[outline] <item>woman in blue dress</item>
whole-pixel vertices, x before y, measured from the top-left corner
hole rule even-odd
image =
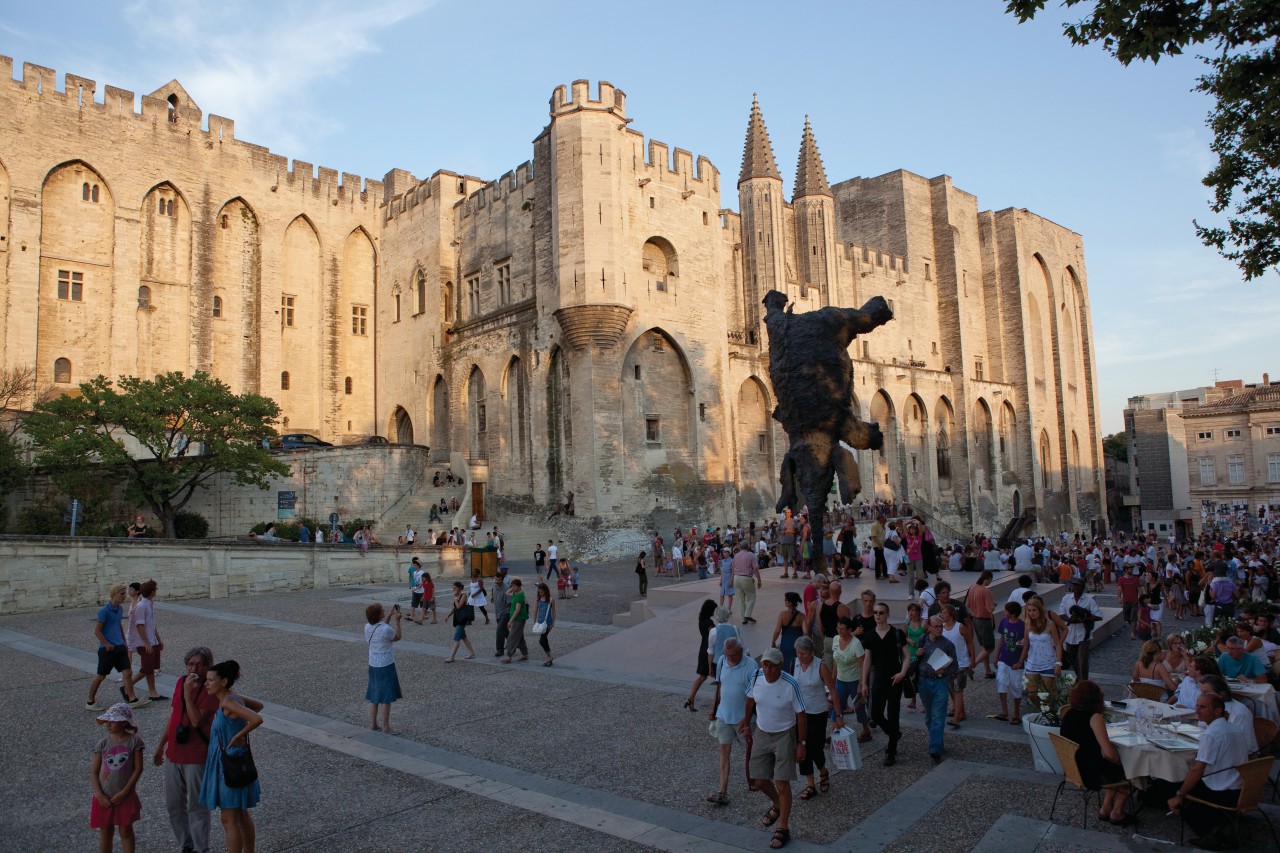
[[[223,774],[222,753],[224,749],[234,756],[248,747],[248,734],[262,723],[261,715],[262,703],[249,697],[232,693],[231,689],[239,677],[240,667],[236,661],[230,660],[210,666],[206,680],[206,690],[219,699],[220,703],[212,724],[208,753],[200,795],[201,803],[211,809],[218,808],[226,837],[227,853],[252,853],[256,848],[256,828],[249,811],[260,801],[260,785],[256,779],[246,787],[234,788],[227,785]]]

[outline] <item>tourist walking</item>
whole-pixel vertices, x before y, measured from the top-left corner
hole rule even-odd
[[[762,579],[757,562],[745,546],[741,544],[731,563],[731,569],[734,579],[734,589],[741,607],[742,624],[751,624],[756,621],[752,616],[756,598],[756,590],[762,586]]]
[[[461,581],[454,581],[453,586],[453,602],[451,610],[447,616],[454,627],[452,647],[449,655],[444,662],[454,662],[460,645],[465,645],[468,653],[464,659],[471,659],[475,658],[475,652],[466,633],[466,628],[474,619],[474,610],[469,601]]]
[[[877,580],[889,577],[885,555],[886,518],[882,515],[877,515],[869,531],[869,539],[872,549],[874,565],[874,575]]]
[[[729,621],[731,615],[727,609],[720,607],[714,611],[714,618],[716,623],[708,634],[706,653],[710,670],[714,670],[718,665],[720,659],[723,655],[726,642],[731,638],[740,638],[740,632],[737,626],[732,625]]]
[[[992,666],[991,655],[995,649],[994,616],[995,604],[988,585],[993,580],[993,572],[988,569],[983,569],[974,585],[970,587],[965,596],[965,609],[969,612],[971,620],[970,627],[977,645],[980,649],[975,660],[975,666],[982,663],[987,678],[994,679],[995,673]]]
[[[364,631],[368,649],[368,683],[365,700],[370,703],[371,730],[395,734],[390,727],[389,717],[392,703],[403,697],[396,670],[393,643],[402,639],[401,610],[399,604],[393,605],[390,611],[385,611],[383,605],[374,603],[367,606],[365,611],[367,622]],[[379,723],[379,712],[381,712],[381,727]]]
[[[507,617],[509,609],[509,593],[507,581],[507,567],[500,566],[492,588],[491,602],[494,607],[496,624],[495,637],[495,657],[502,657],[505,653],[507,639],[509,635],[509,621]]]
[[[897,748],[902,735],[899,723],[903,683],[912,660],[904,653],[907,642],[905,632],[890,624],[890,608],[886,602],[878,602],[873,605],[874,627],[859,637],[867,653],[867,662],[863,669],[862,680],[865,692],[869,692],[870,719],[889,737],[883,766],[892,766],[896,763]]]
[[[697,712],[695,702],[698,691],[709,675],[712,667],[708,641],[709,634],[715,625],[713,617],[717,608],[715,601],[707,599],[700,608],[697,625],[699,633],[699,643],[697,651],[697,662],[695,670],[695,677],[688,697],[683,706],[692,712]]]
[[[638,578],[639,594],[642,597],[647,597],[648,579],[646,564],[646,553],[642,551],[638,554],[635,572]]]
[[[1056,613],[1051,614],[1054,623],[1064,633],[1063,658],[1064,665],[1072,667],[1080,681],[1089,679],[1089,648],[1093,625],[1102,619],[1101,610],[1092,596],[1085,592],[1085,579],[1077,578],[1071,582],[1071,593],[1061,599]]]
[[[163,644],[156,626],[154,602],[158,587],[156,581],[150,580],[140,585],[138,599],[130,615],[130,623],[127,646],[137,651],[140,661],[140,667],[136,677],[146,679],[148,690],[148,701],[165,700],[169,698],[158,692],[155,676],[160,667]]]
[[[1004,614],[997,631],[998,652],[996,670],[996,686],[1001,707],[999,714],[991,715],[991,719],[1010,722],[1015,725],[1021,723],[1021,703],[1023,696],[1023,651],[1025,643],[1025,622],[1021,619],[1022,607],[1018,601],[1008,601],[1004,607]],[[1008,699],[1011,695],[1013,702],[1012,717],[1009,716]]]
[[[98,612],[94,627],[94,634],[99,642],[96,673],[91,682],[85,709],[92,711],[105,710],[96,702],[97,692],[104,679],[115,669],[123,675],[124,683],[120,690],[122,695],[131,707],[142,707],[148,700],[142,700],[136,695],[130,657],[121,626],[123,617],[122,603],[127,589],[126,585],[117,583],[110,587],[108,600]]]
[[[549,641],[549,634],[554,626],[556,607],[551,595],[549,586],[539,581],[536,586],[536,603],[535,622],[533,630],[538,636],[539,644],[545,655],[544,667],[549,667],[553,665],[553,657]]]
[[[870,742],[871,736],[866,709],[867,698],[863,683],[862,675],[866,662],[865,648],[854,634],[855,624],[852,618],[842,615],[837,622],[838,635],[834,639],[831,656],[834,663],[837,692],[838,711],[854,710],[861,727],[858,743]]]
[[[249,750],[248,734],[261,724],[262,702],[231,692],[240,675],[240,666],[235,660],[227,660],[209,667],[206,679],[206,690],[220,701],[211,729],[209,750],[200,792],[201,802],[210,809],[218,808],[226,839],[227,853],[253,853],[256,849],[256,828],[249,810],[260,802],[260,784],[258,778],[243,787],[233,787],[227,784],[224,773],[223,754],[232,759],[242,756]]]
[[[827,724],[832,705],[827,696],[837,696],[837,688],[831,667],[816,655],[816,644],[811,637],[803,636],[796,640],[796,663],[793,675],[799,687],[807,716],[805,744],[805,753],[799,764],[799,772],[806,777],[807,786],[800,796],[800,800],[808,800],[820,792],[825,793],[830,790],[829,772],[826,767],[824,748]],[[835,711],[835,724],[837,729],[844,727],[844,715],[838,707]],[[818,772],[817,787],[814,778],[815,767]]]
[[[950,698],[954,708],[953,719],[947,723],[954,728],[959,728],[959,724],[967,718],[964,701],[964,690],[973,671],[973,637],[967,626],[962,622],[958,621],[955,603],[948,603],[943,606],[940,613],[943,623],[943,636],[951,642],[956,650],[956,671],[950,682]]]
[[[165,803],[173,833],[182,850],[194,853],[209,853],[209,809],[200,801],[200,788],[206,763],[212,723],[219,704],[218,699],[205,689],[207,672],[213,661],[213,653],[207,647],[196,647],[188,651],[184,659],[186,673],[179,679],[174,692],[168,724],[156,748],[153,758],[155,765],[163,767]]]
[[[795,641],[806,632],[805,621],[799,609],[801,602],[801,596],[792,590],[784,593],[784,608],[777,618],[770,644],[779,648],[783,654],[783,671],[791,673],[795,660]]]
[[[719,764],[719,789],[706,798],[708,802],[719,805],[729,804],[728,787],[732,745],[740,741],[739,726],[745,719],[748,689],[759,668],[757,663],[746,655],[740,639],[732,637],[724,642],[724,653],[716,667],[716,692],[713,706],[708,715],[708,720],[712,722],[718,744]]]
[[[721,565],[719,605],[727,609],[731,614],[734,601],[735,591],[735,579],[732,569],[732,556],[728,556]],[[737,550],[741,550],[745,545],[740,543]]]
[[[97,723],[107,725],[107,734],[93,747],[91,763],[91,779],[93,791],[90,826],[99,831],[99,853],[110,853],[117,826],[125,853],[134,853],[136,840],[133,825],[141,816],[141,807],[136,787],[142,772],[144,743],[138,735],[131,708],[122,702],[114,705],[96,718]]]
[[[761,656],[760,671],[753,676],[748,692],[745,712],[738,731],[747,738],[750,746],[749,778],[771,803],[760,824],[767,828],[777,825],[769,846],[773,849],[783,848],[790,840],[789,820],[792,806],[791,780],[796,772],[796,764],[806,756],[807,715],[799,687],[792,676],[782,671],[782,655],[779,649],[769,648]]]
[[[890,522],[885,530],[884,546],[882,550],[886,568],[886,573],[891,583],[900,583],[898,575],[900,563],[905,556],[897,522]],[[910,588],[915,588],[913,583]]]
[[[486,591],[482,576],[478,573],[474,573],[470,583],[469,596],[468,602],[482,614],[485,618],[485,625],[490,622],[486,606],[488,602]]]
[[[1061,637],[1056,626],[1047,618],[1045,604],[1039,596],[1032,595],[1026,599],[1023,612],[1026,625],[1025,643],[1021,661],[1026,680],[1024,689],[1030,703],[1038,709],[1036,698],[1042,690],[1052,690],[1061,671],[1062,665]]]
[[[953,643],[943,636],[943,622],[941,616],[931,616],[927,622],[927,633],[917,652],[919,675],[919,697],[924,709],[926,725],[929,734],[928,749],[931,758],[935,764],[941,761],[943,751],[946,711],[951,681],[957,671],[956,658],[957,651]]]
[[[524,636],[525,627],[528,619],[529,611],[526,596],[522,589],[522,581],[518,578],[514,578],[510,581],[509,614],[497,614],[498,619],[507,618],[508,635],[505,650],[505,655],[500,662],[504,664],[511,663],[515,652],[519,651],[521,655],[518,661],[528,661],[528,649]]]

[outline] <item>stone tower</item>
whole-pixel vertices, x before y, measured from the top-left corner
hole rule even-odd
[[[820,306],[832,305],[832,275],[836,268],[834,210],[834,195],[828,182],[809,120],[806,116],[798,162],[793,197],[798,265],[796,272],[800,279],[801,293],[816,288]]]
[[[745,142],[742,166],[738,183],[743,247],[742,251],[744,270],[744,307],[746,327],[758,334],[762,320],[762,298],[772,289],[785,290],[786,280],[784,258],[783,186],[771,143],[757,99],[754,95]]]

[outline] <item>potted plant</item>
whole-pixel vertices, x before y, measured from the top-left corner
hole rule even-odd
[[[1057,733],[1061,726],[1061,716],[1069,706],[1069,695],[1076,682],[1075,674],[1067,672],[1055,680],[1051,688],[1041,686],[1041,690],[1026,693],[1026,701],[1034,710],[1023,715],[1022,725],[1029,738],[1035,770],[1061,776],[1063,770],[1049,736],[1050,732]]]

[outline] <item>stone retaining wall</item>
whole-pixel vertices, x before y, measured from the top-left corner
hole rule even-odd
[[[97,605],[105,601],[111,584],[155,579],[165,600],[225,597],[255,593],[325,588],[345,584],[390,583],[406,581],[406,565],[416,555],[433,577],[462,577],[465,560],[464,549],[373,549],[363,558],[356,548],[258,543],[233,543],[190,541],[0,537],[0,613],[12,614]]]

